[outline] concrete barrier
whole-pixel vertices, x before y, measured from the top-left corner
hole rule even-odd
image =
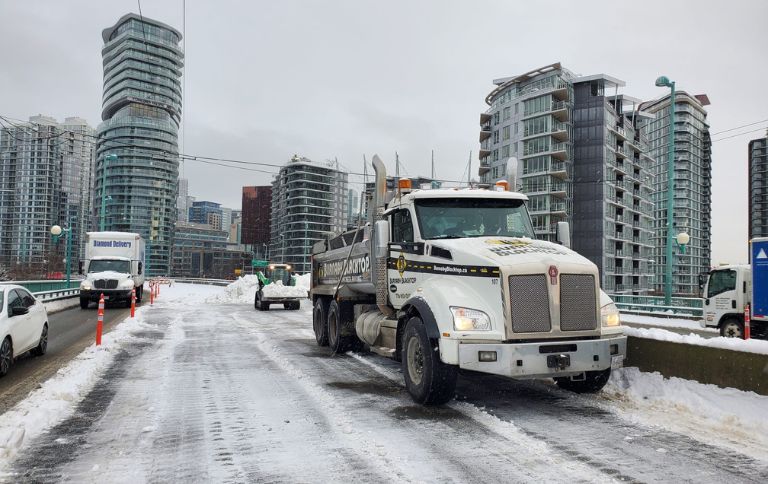
[[[763,395],[768,395],[768,355],[677,343],[629,336],[627,344],[627,358],[624,366],[634,366],[645,372],[658,372],[666,377],[676,377],[724,387],[736,388],[745,391],[750,391]]]

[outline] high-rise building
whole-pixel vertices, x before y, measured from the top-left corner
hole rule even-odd
[[[271,224],[272,186],[247,186],[242,188],[241,243],[251,248],[258,258],[269,259],[268,246],[270,244]]]
[[[750,240],[756,237],[768,237],[768,131],[766,136],[749,142],[748,152],[749,156],[748,175],[748,211],[749,215],[748,236]]]
[[[190,223],[205,224],[211,225],[217,230],[221,230],[222,213],[221,206],[219,203],[208,201],[193,201],[189,209],[189,214],[188,219]]]
[[[682,232],[686,232],[691,236],[684,252],[675,244],[673,248],[673,269],[672,294],[682,296],[696,296],[698,292],[698,277],[700,273],[710,271],[711,265],[711,141],[705,106],[710,105],[706,95],[690,95],[684,91],[677,91],[675,102],[675,119],[673,237]],[[642,132],[648,139],[651,157],[654,161],[652,166],[653,180],[651,200],[654,204],[654,219],[651,241],[653,247],[654,273],[654,284],[657,293],[663,293],[666,264],[667,218],[666,214],[668,191],[667,177],[670,118],[670,95],[642,104],[642,110],[655,116],[641,119]]]
[[[558,222],[570,222],[574,249],[594,262],[600,270],[602,286],[608,292],[642,294],[651,288],[649,260],[652,205],[647,201],[650,190],[650,161],[647,155],[648,148],[635,123],[643,115],[637,110],[640,101],[618,92],[625,84],[622,80],[602,74],[578,77],[557,63],[521,75],[494,80],[496,87],[486,98],[490,109],[481,115],[480,179],[482,184],[490,184],[500,179],[508,179],[515,188],[529,196],[529,209],[537,236],[546,240],[555,240]]]
[[[303,157],[294,156],[291,161],[281,168],[272,185],[272,202],[270,259],[279,262],[292,264],[296,271],[304,273],[311,270],[310,250],[314,243],[325,238],[330,234],[345,231],[347,223],[348,175],[337,168],[337,162],[315,162]]]
[[[190,204],[188,203],[190,198],[189,195],[189,186],[188,179],[184,178],[179,178],[178,181],[177,210],[177,222],[189,222],[188,216]]]
[[[232,209],[225,207],[221,207],[221,229],[229,233],[230,227],[232,223]]]
[[[229,240],[230,244],[234,244],[238,246],[242,244],[242,210],[232,209],[232,221],[229,227]]]
[[[104,46],[102,50],[104,74],[102,122],[99,127],[95,183],[95,211],[97,220],[101,220],[101,199],[105,196],[104,230],[139,232],[147,242],[147,274],[168,274],[174,226],[177,218],[178,172],[178,131],[181,118],[182,98],[181,79],[184,54],[180,49],[181,33],[164,23],[131,13],[120,18],[115,25],[102,31]]]
[[[84,250],[82,243],[90,222],[90,196],[92,188],[92,167],[94,160],[94,130],[82,118],[68,117],[61,124],[48,116],[30,116],[29,123],[10,125],[0,129],[0,263],[9,267],[22,266],[42,276],[57,259],[64,257],[65,243],[53,247],[49,230],[53,224],[72,228],[72,267],[76,268]]]
[[[356,224],[358,220],[358,214],[360,210],[359,199],[359,195],[357,191],[353,189],[348,189],[347,214],[347,218],[348,224]]]

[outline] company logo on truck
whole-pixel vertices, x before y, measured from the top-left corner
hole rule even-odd
[[[345,269],[345,259],[320,264],[318,271],[318,276],[321,282],[325,282],[331,280],[336,282],[344,270],[343,282],[352,282],[361,281],[369,277],[370,265],[370,260],[368,255],[348,259]]]
[[[489,239],[485,243],[492,246],[487,249],[498,256],[507,256],[534,253],[554,254],[563,255],[567,255],[567,253],[557,248],[536,244],[531,241],[515,239]]]
[[[114,248],[131,248],[133,243],[129,241],[107,240],[93,240],[93,247]]]

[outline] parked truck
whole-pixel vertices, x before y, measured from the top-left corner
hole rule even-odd
[[[768,339],[768,237],[751,239],[750,244],[750,264],[720,266],[709,272],[703,289],[704,303],[704,317],[701,322],[702,327],[714,327],[719,329],[722,336],[744,338],[745,308],[749,304],[751,314],[750,329],[751,337],[764,339]]]
[[[80,285],[80,305],[82,309],[88,309],[90,302],[97,302],[103,293],[106,301],[122,303],[130,307],[132,290],[136,291],[136,300],[140,302],[143,296],[145,249],[145,242],[139,234],[124,232],[87,232],[85,239],[85,258],[81,263],[79,270],[81,274],[85,273],[85,278]]]
[[[377,156],[372,160],[377,178],[366,225],[313,245],[311,295],[313,306],[313,327],[317,343],[337,353],[363,345],[373,352],[400,360],[407,390],[418,404],[440,404],[453,398],[459,368],[520,379],[553,378],[560,387],[578,392],[597,392],[607,383],[611,369],[622,365],[627,350],[617,307],[600,288],[597,266],[570,249],[567,222],[557,226],[563,245],[536,239],[523,194],[497,189],[411,189],[407,180],[399,180],[398,190],[387,191],[385,166]]]

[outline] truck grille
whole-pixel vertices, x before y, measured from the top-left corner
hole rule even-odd
[[[100,279],[94,281],[94,287],[97,289],[116,289],[118,284],[118,280],[108,279],[109,280]]]
[[[597,325],[597,313],[594,275],[588,274],[561,274],[560,279],[560,327],[562,331],[571,331],[594,330]]]
[[[509,276],[510,305],[512,318],[512,328],[515,333],[534,332],[550,332],[551,326],[547,281],[545,274]]]

